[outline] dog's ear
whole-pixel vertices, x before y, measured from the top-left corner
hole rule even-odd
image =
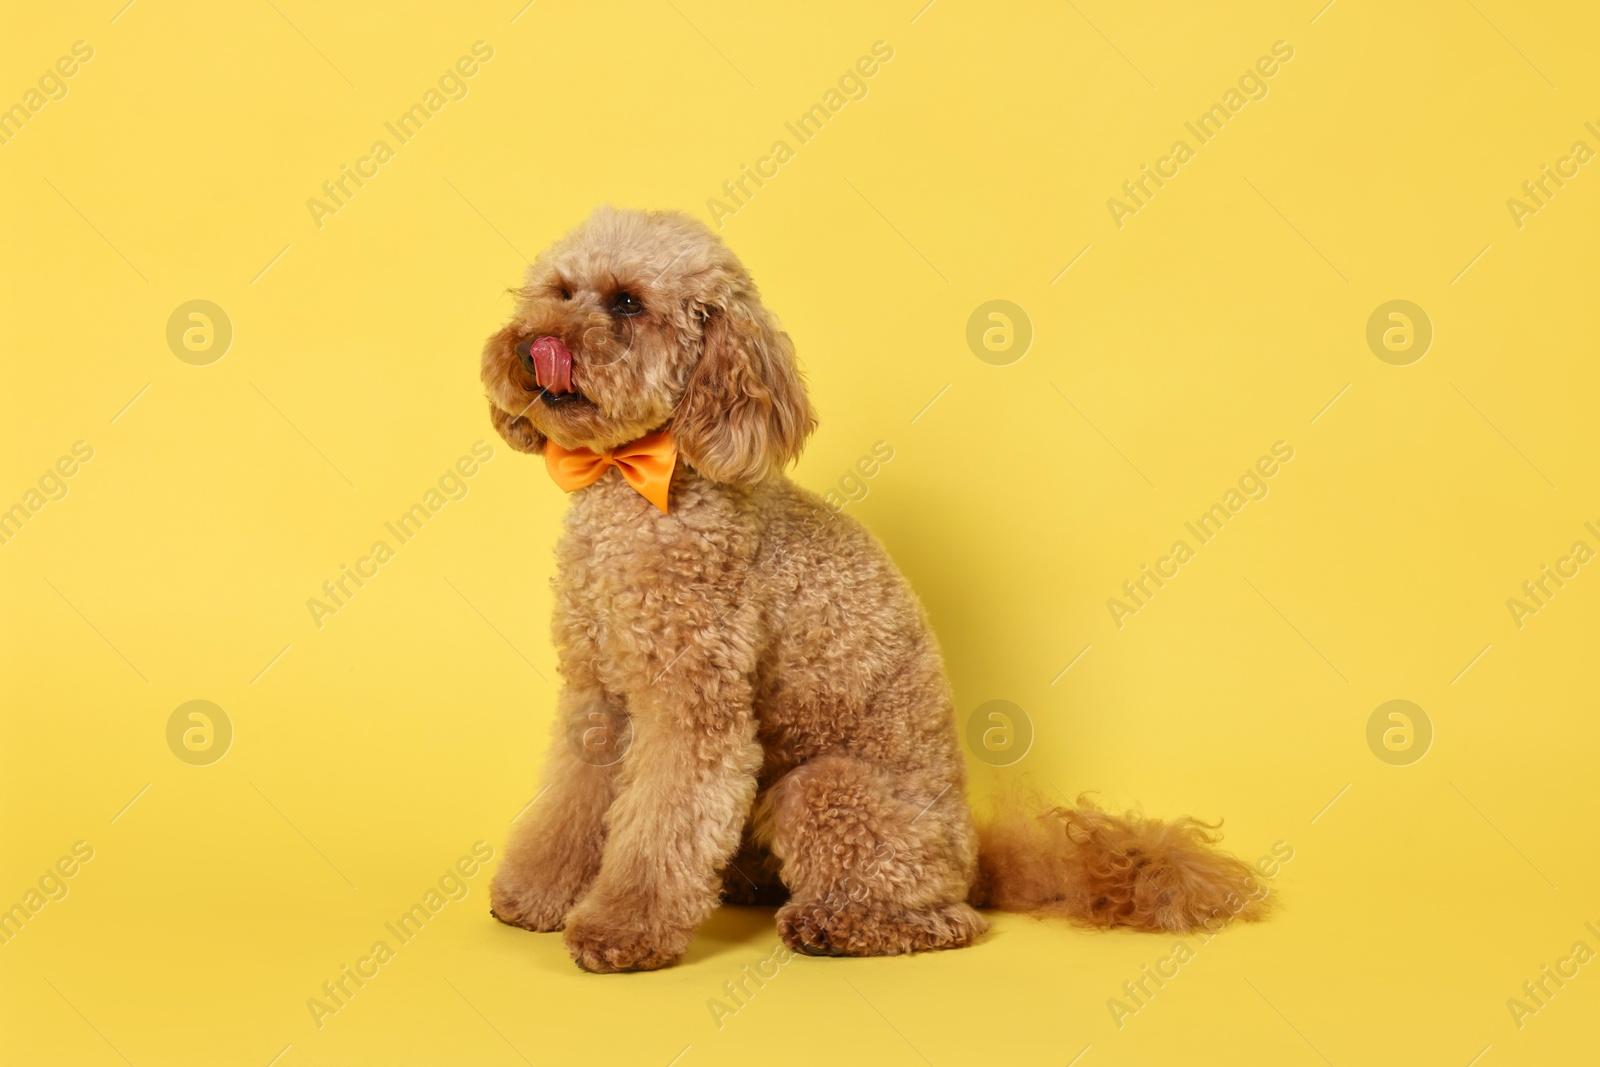
[[[742,279],[727,288],[722,299],[698,307],[703,326],[701,357],[693,370],[670,429],[681,455],[704,476],[716,482],[743,484],[758,482],[773,468],[780,468],[796,458],[816,423],[795,359],[792,342],[762,305],[749,282]]]
[[[516,375],[526,376],[514,349],[519,339],[516,327],[509,325],[488,338],[483,353],[481,367],[481,378],[489,399],[491,421],[497,431],[513,449],[528,453],[542,453],[547,439],[533,427],[522,411],[508,411],[503,405],[513,403],[509,398],[520,394]]]
[[[498,432],[513,449],[527,453],[542,454],[545,448],[546,438],[535,429],[526,417],[514,415],[503,410],[491,400],[490,405],[491,421]]]

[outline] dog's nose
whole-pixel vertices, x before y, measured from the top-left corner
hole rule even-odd
[[[525,370],[534,377],[536,383],[549,393],[559,395],[571,392],[571,376],[572,358],[569,351],[560,339],[552,336],[543,336],[536,339],[525,340],[517,345],[515,350]]]

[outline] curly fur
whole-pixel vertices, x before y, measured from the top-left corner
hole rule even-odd
[[[968,945],[987,927],[972,905],[1053,913],[1096,924],[1179,931],[1205,921],[1250,870],[1216,851],[1203,824],[1112,817],[1087,806],[997,820],[979,834],[965,800],[965,768],[938,646],[915,595],[870,533],[782,475],[816,424],[791,346],[738,260],[707,227],[684,215],[600,210],[531,265],[511,321],[487,341],[480,366],[494,426],[516,450],[538,453],[550,439],[567,448],[608,449],[667,427],[681,450],[664,516],[612,472],[573,495],[557,554],[555,641],[563,684],[541,798],[515,828],[492,886],[492,913],[504,922],[538,931],[561,930],[575,962],[592,972],[649,969],[673,963],[719,900],[778,904],[777,926],[789,947],[808,954],[881,955]],[[545,396],[514,355],[521,339],[556,335],[572,354],[572,396]],[[632,746],[616,761],[584,758],[584,732],[626,719]],[[624,289],[645,305],[634,317],[614,312],[612,300]]]
[[[1134,814],[1117,816],[1099,810],[1085,797],[1078,797],[1077,806],[1031,810],[1013,801],[980,827],[980,868],[970,899],[979,906],[1063,917],[1085,926],[1179,933],[1240,919],[1253,922],[1265,916],[1268,900],[1258,873],[1240,859],[1215,851],[1217,826],[1186,817],[1167,823]]]

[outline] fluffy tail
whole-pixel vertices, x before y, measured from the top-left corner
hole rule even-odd
[[[977,907],[1064,917],[1086,926],[1184,933],[1203,927],[1214,931],[1234,920],[1256,921],[1267,912],[1267,887],[1261,875],[1244,861],[1216,850],[1218,824],[1208,824],[1186,817],[1167,823],[1134,814],[1118,816],[1103,812],[1080,796],[1076,807],[1029,812],[1018,802],[1004,803],[991,820],[979,826],[979,874],[968,900]]]

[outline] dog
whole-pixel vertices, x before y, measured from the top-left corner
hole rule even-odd
[[[550,475],[573,495],[556,552],[554,640],[561,679],[556,728],[537,801],[515,827],[491,886],[491,915],[534,932],[562,931],[570,956],[587,972],[650,970],[675,963],[718,902],[774,905],[783,943],[807,955],[885,956],[970,945],[987,930],[978,907],[1058,915],[1086,925],[1183,932],[1211,922],[1261,918],[1266,901],[1248,864],[1215,850],[1214,827],[1187,818],[1171,823],[1077,807],[1011,809],[978,827],[967,804],[964,759],[939,647],[915,595],[871,533],[783,475],[817,424],[791,343],[734,254],[706,225],[682,213],[600,209],[530,265],[510,322],[487,340],[480,365],[494,427],[515,450],[544,456]]]

